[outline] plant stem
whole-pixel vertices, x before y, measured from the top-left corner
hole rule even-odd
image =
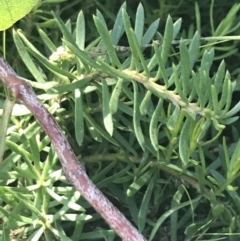
[[[28,108],[38,121],[49,137],[57,152],[62,165],[65,176],[69,181],[95,209],[116,232],[124,241],[142,241],[146,240],[130,222],[125,217],[103,194],[92,182],[87,175],[83,164],[78,161],[70,145],[61,130],[61,129],[53,117],[43,105],[37,97],[29,83],[15,73],[14,71],[4,59],[0,57],[0,77],[16,99],[18,100]]]

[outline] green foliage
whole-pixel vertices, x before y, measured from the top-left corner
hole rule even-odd
[[[1,6],[0,11],[1,21],[0,26],[0,30],[5,30],[10,27],[17,21],[27,15],[31,10],[39,1],[40,0],[26,0],[16,1],[12,0],[4,1],[6,0],[1,0],[0,3]]]
[[[239,211],[239,132],[234,125],[239,122],[236,115],[240,109],[240,102],[232,103],[236,82],[232,80],[232,74],[227,70],[226,63],[222,58],[230,56],[237,51],[237,43],[230,40],[239,40],[239,36],[226,36],[234,33],[239,27],[237,14],[240,4],[233,6],[219,24],[215,26],[212,9],[210,10],[211,24],[211,37],[202,37],[201,16],[198,4],[195,5],[197,31],[193,31],[191,27],[186,31],[181,29],[182,19],[173,20],[170,15],[166,17],[164,31],[158,33],[160,20],[158,19],[146,26],[145,11],[142,4],[138,5],[134,21],[129,16],[124,2],[117,14],[112,29],[101,12],[97,11],[93,18],[95,29],[94,39],[88,40],[89,23],[83,12],[79,11],[75,22],[62,20],[57,13],[53,12],[54,20],[39,24],[37,29],[42,44],[33,44],[34,39],[30,41],[24,29],[13,29],[13,39],[19,54],[35,81],[30,81],[40,98],[56,118],[68,137],[75,151],[86,164],[91,178],[115,203],[149,240],[159,240],[167,226],[167,235],[172,241],[187,237],[197,240],[205,234],[207,241],[227,236],[233,241],[240,229]],[[2,240],[9,240],[10,230],[15,230],[19,238],[30,240],[93,240],[98,239],[115,240],[115,233],[104,225],[99,224],[100,217],[89,209],[89,206],[71,186],[65,181],[55,153],[48,138],[43,135],[37,123],[32,120],[28,112],[13,111],[12,122],[2,125],[7,129],[6,152],[1,167],[0,206]],[[59,29],[56,38],[46,26],[55,28],[55,23]],[[25,72],[17,64],[16,69],[25,77]],[[232,133],[224,137],[226,128]]]

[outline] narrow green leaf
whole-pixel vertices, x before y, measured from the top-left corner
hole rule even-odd
[[[102,40],[104,43],[109,56],[111,62],[113,66],[115,66],[119,69],[121,70],[122,68],[121,64],[118,58],[114,47],[108,30],[104,27],[104,25],[99,18],[98,18],[94,16],[93,18],[98,31],[100,35]]]
[[[38,28],[38,31],[41,38],[45,45],[51,52],[55,52],[57,49],[57,48],[50,38],[48,36],[42,29]]]
[[[94,67],[92,68],[99,69],[101,67],[97,62],[96,64],[96,60],[95,60],[88,55],[87,54],[87,53],[81,50],[77,47],[69,42],[65,40],[63,40],[63,41],[70,50],[81,60],[85,67],[88,72],[89,70],[89,66]],[[100,69],[103,71],[104,73],[104,69]]]
[[[119,78],[117,83],[112,92],[109,103],[110,113],[113,114],[117,112],[118,108],[119,97],[121,93],[122,86],[123,80],[122,78]]]
[[[43,226],[41,227],[32,233],[30,234],[32,235],[29,235],[27,240],[25,241],[31,241],[35,240],[33,241],[37,240],[36,241],[40,240],[42,235],[43,235],[44,231],[45,230]]]
[[[31,173],[35,178],[39,178],[39,175],[32,163],[31,158],[30,160],[31,156],[30,153],[25,150],[24,148],[9,140],[6,140],[6,146],[14,152],[20,155],[20,156],[24,157],[25,160],[28,167],[31,172]]]
[[[44,56],[31,44],[20,30],[18,30],[18,34],[21,38],[25,44],[28,48],[28,51],[37,59],[50,70],[56,74],[58,76],[67,82],[69,81],[67,77],[68,77],[74,80],[75,76],[67,71],[64,70],[59,68],[55,65],[53,64]]]
[[[134,89],[134,106],[133,117],[133,121],[134,131],[137,139],[140,145],[144,152],[145,148],[145,144],[144,135],[143,136],[140,120],[139,103],[140,102],[139,95],[138,84],[134,81],[132,81]]]
[[[181,117],[180,118],[181,114],[181,110],[179,106],[176,106],[173,112],[167,120],[167,125],[168,129],[172,132],[175,131],[177,133],[178,131],[176,127],[177,123]]]
[[[182,20],[181,18],[179,19],[175,22],[174,21],[173,28],[173,35],[172,39],[174,40],[177,36],[178,35],[181,28]]]
[[[197,139],[197,142],[200,143],[205,136],[210,127],[212,123],[210,119],[206,119],[206,121],[202,124],[201,129],[201,133],[200,131],[199,135]]]
[[[132,196],[142,187],[147,183],[148,183],[153,174],[153,169],[148,169],[148,171],[143,174],[132,183],[129,187],[127,191],[127,195],[128,197]]]
[[[97,9],[96,12],[96,16],[99,20],[107,32],[108,32],[108,26],[104,18],[104,17],[101,12]],[[93,17],[94,19],[94,16]]]
[[[72,35],[69,31],[67,27],[58,15],[53,11],[51,11],[51,12],[56,20],[56,22],[63,35],[63,37],[64,39],[72,44],[77,47],[77,44]]]
[[[83,115],[83,111],[81,91],[78,89],[77,88],[74,92],[75,98],[75,136],[78,144],[80,147],[83,141],[84,135],[84,128]]]
[[[189,47],[189,53],[190,65],[190,69],[192,69],[196,60],[197,60],[199,52],[200,42],[200,36],[198,32],[196,32],[193,37]]]
[[[32,60],[27,51],[26,48],[23,43],[17,32],[13,29],[13,36],[14,42],[16,46],[20,56],[21,56],[21,58],[31,73],[36,80],[37,81],[41,83],[44,83],[45,81],[42,75]]]
[[[179,221],[178,216],[178,210],[177,210],[170,216],[171,230],[171,240],[177,240],[177,236],[178,224]],[[182,184],[178,188],[177,192],[174,195],[171,202],[171,209],[180,205],[181,201],[182,198],[185,191],[185,189]]]
[[[189,160],[189,152],[188,154],[189,148],[189,140],[190,140],[189,136],[191,132],[191,127],[190,129],[191,123],[190,119],[187,119],[184,124],[180,133],[179,144],[179,153],[182,163],[186,166],[188,164]]]
[[[214,85],[211,85],[211,93],[213,108],[214,113],[216,116],[219,112],[218,96],[217,93],[216,89]]]
[[[155,177],[153,177],[148,185],[148,186],[143,197],[139,211],[138,218],[138,229],[140,233],[142,233],[145,227],[146,223],[146,221],[149,209],[149,204],[152,194],[154,187]]]
[[[213,48],[209,50],[205,50],[203,56],[201,60],[201,70],[206,72],[206,75],[209,76],[209,72],[212,64],[213,63],[214,55],[214,48]]]
[[[85,40],[85,20],[84,15],[82,11],[80,11],[77,18],[76,27],[76,43],[77,45],[80,50],[84,50]]]
[[[236,168],[235,170],[236,164],[237,163],[239,163],[240,161],[239,156],[240,158],[240,140],[239,140],[236,145],[234,149],[234,151],[230,160],[228,172],[231,174],[233,172],[237,172]]]
[[[158,46],[154,41],[153,44],[155,52],[154,57],[152,59],[156,56],[157,61],[159,66],[158,69],[157,73],[154,78],[156,79],[154,80],[157,80],[161,78],[165,79],[164,80],[165,86],[167,89],[169,84],[168,78],[164,64],[161,57],[161,50],[162,48]],[[149,72],[150,71],[151,71],[154,66],[149,67],[148,65]],[[150,62],[149,65],[151,64]]]
[[[108,177],[104,177],[104,179],[102,179],[97,183],[97,187],[100,188],[107,187],[108,185],[112,183],[117,179],[121,177],[123,177],[123,175],[127,173],[131,167],[129,164],[128,166],[127,166],[119,171]]]
[[[99,60],[99,65],[102,67],[99,67],[99,71],[102,68],[104,73],[109,74],[112,76],[116,77],[116,78],[120,77],[119,78],[127,79],[131,79],[134,77],[130,74],[127,74],[127,71],[122,71],[121,69],[117,69],[113,67],[101,60]]]
[[[7,97],[4,103],[3,110],[3,112],[0,121],[0,156],[0,165],[2,162],[5,149],[5,143],[8,126],[9,121],[11,117],[12,110],[15,103],[15,100],[11,100],[8,98]]]
[[[137,52],[138,57],[140,60],[146,76],[150,76],[150,73],[147,67],[147,64],[145,60],[140,46],[135,35],[135,31],[134,33],[133,29],[130,29],[129,33],[132,35],[132,39],[136,50]]]
[[[179,78],[178,69],[173,63],[173,71],[174,81],[176,89],[176,91],[184,102],[186,103],[186,106],[188,104],[188,100],[186,95],[184,93],[182,89],[182,88]],[[183,79],[182,81],[184,81]]]
[[[38,169],[39,172],[41,169],[40,159],[40,155],[39,144],[36,139],[36,136],[32,136],[29,140],[30,147],[33,161],[34,161],[34,165],[36,169]]]
[[[164,213],[155,223],[155,224],[151,232],[150,236],[149,241],[152,241],[156,234],[159,228],[166,219],[170,216],[171,216],[171,214],[178,210],[183,208],[184,207],[192,204],[196,202],[199,202],[201,198],[201,196],[198,197],[189,201],[187,201],[173,208],[172,208]]]
[[[126,2],[124,2],[121,6],[118,12],[116,19],[114,23],[113,29],[111,34],[113,45],[117,46],[120,39],[124,32],[124,28],[122,16],[122,9],[126,9]]]
[[[127,35],[128,40],[130,48],[131,48],[132,56],[130,69],[136,69],[138,73],[139,72],[141,68],[140,66],[140,62],[138,54],[138,51],[135,45],[135,42],[133,38],[133,32],[129,18],[129,17],[124,9],[122,9],[123,19],[125,31]],[[139,43],[138,46],[139,48]]]
[[[188,95],[191,88],[190,83],[190,75],[191,71],[189,55],[188,50],[184,42],[181,39],[180,44],[180,55],[181,77],[182,87],[184,95],[186,96]]]
[[[150,40],[151,42],[153,38],[156,33],[159,26],[160,20],[161,19],[158,19],[154,21],[149,27],[145,33],[141,40],[141,46],[143,47],[148,44],[149,44]]]
[[[199,81],[196,86],[198,95],[199,95],[199,99],[198,100],[200,104],[200,108],[204,108],[209,98],[209,87],[208,89],[209,82],[208,84],[209,78],[206,72],[202,69],[200,69],[199,77]]]
[[[111,173],[113,168],[116,166],[117,162],[118,161],[114,161],[110,162],[110,164],[103,168],[99,169],[99,172],[95,173],[95,175],[93,177],[93,181],[96,183],[100,181],[110,174]]]
[[[141,115],[145,115],[149,112],[148,111],[149,104],[151,101],[152,92],[151,92],[148,90],[145,95],[143,99],[140,104],[140,111]]]
[[[52,87],[51,89],[46,90],[48,94],[49,93],[54,93],[58,94],[63,93],[70,92],[77,89],[81,89],[87,86],[88,84],[92,79],[89,77],[85,78],[84,78],[80,80],[78,80],[75,82],[69,83],[71,84],[66,84]]]
[[[108,86],[105,79],[103,77],[102,82],[102,105],[103,119],[104,125],[108,133],[109,133],[111,137],[113,133],[113,124],[112,115],[110,111],[109,105],[110,97]]]
[[[119,132],[116,130],[114,130],[113,137],[117,140],[120,145],[122,145],[122,147],[124,147],[126,151],[129,151],[127,152],[134,154],[132,155],[136,156],[139,154],[136,151],[131,145],[124,137],[124,136],[121,135],[120,132]]]
[[[240,111],[240,100],[233,108],[224,115],[224,118],[228,118],[231,117]]]
[[[199,6],[197,2],[195,2],[195,12],[196,22],[197,30],[201,35],[201,16]]]
[[[24,205],[26,206],[26,208],[30,210],[38,216],[41,221],[46,222],[45,217],[45,215],[41,213],[38,209],[35,208],[33,204],[30,200],[30,198],[28,199],[26,199],[25,195],[21,194],[20,192],[16,192],[11,189],[13,188],[5,187],[1,186],[0,189],[0,195],[7,194],[7,193],[12,195],[14,199],[16,199]]]
[[[223,81],[225,76],[225,62],[226,61],[222,60],[218,68],[216,75],[214,79],[214,85],[218,94],[222,92]]]
[[[144,27],[145,18],[144,13],[144,9],[141,3],[139,3],[136,14],[135,24],[134,29],[139,46],[140,45],[142,40],[143,33]]]
[[[164,35],[164,39],[162,49],[162,53],[161,55],[164,66],[167,60],[172,43],[173,35],[173,24],[172,19],[168,14],[168,16],[165,27]]]
[[[232,25],[235,21],[233,20],[236,18],[237,12],[238,12],[240,8],[240,4],[234,4],[230,10],[229,10],[227,14],[222,20],[218,26],[213,34],[215,35],[213,36],[223,36],[227,35],[230,31],[232,27]]]
[[[222,120],[221,119],[221,124],[225,125],[229,125],[237,121],[239,118],[238,116],[230,118]]]
[[[107,132],[94,120],[93,119],[87,112],[88,111],[84,111],[84,117],[88,122],[88,124],[89,130],[93,130],[98,132],[103,138],[107,140],[113,144],[117,146],[119,146],[115,139],[114,139],[110,136],[108,132]]]
[[[85,114],[84,117],[86,119],[85,123],[86,121],[86,125],[89,132],[93,139],[98,142],[101,143],[103,139],[102,136],[92,124],[93,123],[87,120],[89,119],[85,117]]]
[[[71,19],[68,19],[66,23],[65,24],[66,27],[69,33],[72,34],[72,26]]]
[[[225,77],[222,89],[222,93],[221,98],[219,102],[219,108],[220,110],[224,108],[225,105],[225,108],[228,107],[230,102],[231,102],[232,89],[231,87],[230,74],[227,70]]]
[[[163,101],[161,98],[158,102],[157,106],[153,114],[151,119],[149,128],[149,132],[151,143],[155,150],[157,151],[159,150],[159,146],[158,141],[159,140],[158,135],[159,135],[158,124],[160,119],[161,113],[163,106]]]

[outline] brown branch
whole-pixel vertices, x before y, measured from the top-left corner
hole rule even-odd
[[[95,209],[116,232],[124,241],[142,241],[146,240],[138,231],[124,216],[103,194],[92,182],[87,175],[83,164],[78,161],[71,147],[54,118],[43,105],[37,97],[32,88],[26,81],[15,73],[15,72],[4,59],[0,57],[0,77],[16,99],[17,99],[28,108],[38,121],[49,137],[57,152],[62,165],[65,176],[69,181]]]

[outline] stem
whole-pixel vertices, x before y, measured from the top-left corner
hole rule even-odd
[[[125,217],[103,194],[92,182],[87,175],[83,164],[78,161],[71,147],[56,121],[40,101],[34,92],[31,86],[24,79],[17,75],[14,71],[4,59],[0,57],[0,77],[4,83],[10,90],[15,98],[17,99],[28,108],[38,121],[49,137],[55,148],[61,162],[65,176],[68,180],[96,210],[124,241],[147,241],[130,222]]]

